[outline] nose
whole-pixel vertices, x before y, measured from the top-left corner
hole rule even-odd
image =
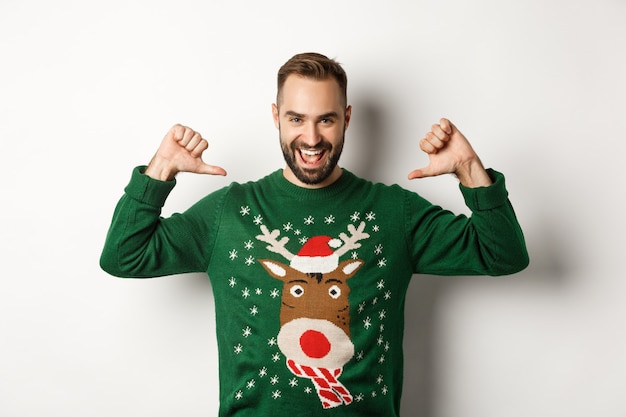
[[[330,352],[331,344],[324,334],[318,331],[312,330],[307,330],[300,336],[300,343],[302,350],[308,357],[317,359],[325,357]]]
[[[321,136],[319,131],[318,124],[313,121],[311,121],[306,127],[305,141],[304,141],[307,146],[314,147],[321,141]]]

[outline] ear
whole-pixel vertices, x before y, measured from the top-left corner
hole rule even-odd
[[[349,105],[346,107],[345,114],[345,120],[344,131],[347,129],[350,122],[351,116],[352,107],[353,106]]]
[[[353,260],[347,260],[340,263],[338,269],[340,271],[343,273],[346,280],[352,277],[356,272],[364,263],[364,261],[357,259]]]
[[[277,105],[276,104],[272,104],[272,114],[274,122],[276,128],[279,129],[280,125],[279,116],[279,110]]]
[[[261,259],[259,261],[261,264],[267,271],[271,276],[275,278],[283,281],[287,280],[288,273],[294,269],[291,267],[274,260]]]

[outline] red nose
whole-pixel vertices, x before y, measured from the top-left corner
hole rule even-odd
[[[318,331],[312,330],[308,330],[302,334],[300,338],[300,345],[303,351],[308,357],[315,358],[322,358],[330,352],[331,346],[329,341],[324,334]]]

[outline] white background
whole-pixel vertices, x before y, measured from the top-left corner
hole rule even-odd
[[[626,285],[624,269],[624,158],[626,134],[626,2],[622,0],[524,1],[278,1],[4,1],[0,1],[0,138],[1,142],[0,317],[0,415],[4,417],[131,416],[204,416],[216,414],[218,377],[212,292],[208,279],[198,274],[147,280],[126,280],[110,277],[99,269],[98,260],[112,211],[135,165],[147,163],[170,125],[178,121],[201,131],[211,144],[206,160],[229,170],[228,178],[181,175],[163,214],[183,210],[203,195],[232,181],[255,179],[284,166],[270,112],[277,68],[296,52],[318,51],[342,61],[349,76],[349,100],[355,109],[341,165],[373,180],[401,184],[457,212],[465,211],[454,179],[447,177],[407,182],[407,172],[427,164],[417,142],[442,115],[451,118],[470,139],[486,165],[503,171],[530,249],[531,267],[508,278],[415,276],[407,298],[406,357],[403,415],[409,417],[626,416]]]

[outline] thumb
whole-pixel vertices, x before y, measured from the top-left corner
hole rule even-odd
[[[408,179],[410,180],[428,177],[434,176],[435,175],[429,165],[429,166],[418,169],[411,171],[408,175]]]
[[[207,164],[206,163],[202,163],[198,168],[196,172],[199,174],[217,175],[226,176],[227,172],[221,167]]]

